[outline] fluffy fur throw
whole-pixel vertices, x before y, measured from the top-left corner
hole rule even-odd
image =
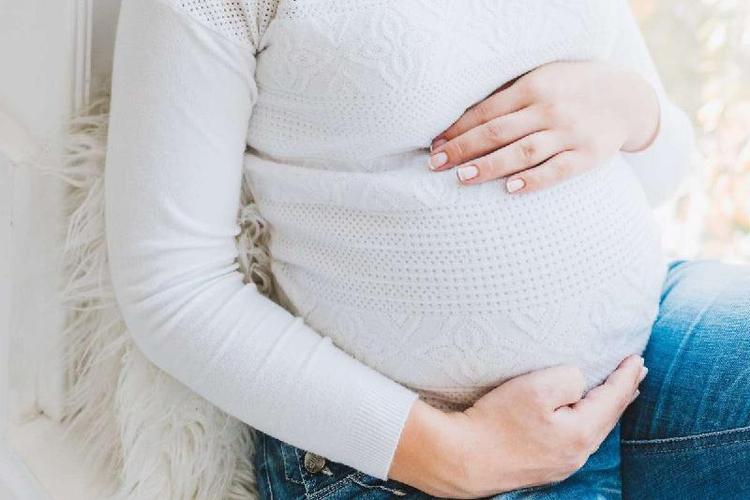
[[[73,116],[63,157],[50,164],[34,165],[46,173],[60,177],[66,184],[66,208],[67,232],[63,250],[65,264],[62,297],[67,313],[65,333],[65,353],[69,375],[65,414],[66,438],[83,441],[88,463],[94,470],[112,477],[112,489],[106,493],[111,500],[236,500],[257,498],[252,462],[254,429],[228,415],[161,370],[144,357],[132,341],[116,305],[109,278],[105,238],[103,177],[105,162],[109,101],[109,91],[104,89],[90,105]],[[253,281],[264,294],[277,301],[269,268],[266,225],[257,211],[245,182],[238,214],[243,231],[238,237],[239,261],[247,282]]]

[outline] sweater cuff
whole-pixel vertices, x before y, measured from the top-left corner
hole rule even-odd
[[[292,399],[286,409],[283,425],[274,429],[276,437],[293,445],[319,454],[335,462],[339,462],[379,479],[386,480],[402,432],[414,403],[420,397],[417,392],[389,377],[336,346],[330,337],[319,335],[297,316],[298,330],[288,338],[294,338],[295,347],[312,353],[301,371],[294,376],[304,378],[304,383],[295,385],[299,393],[286,395],[285,400]],[[309,348],[304,347],[309,341]]]
[[[418,393],[397,383],[390,383],[386,386],[373,381],[365,392],[358,408],[353,417],[352,430],[348,443],[350,456],[357,456],[361,461],[359,469],[367,474],[382,480],[388,480],[388,473],[402,432],[414,403],[419,397]]]

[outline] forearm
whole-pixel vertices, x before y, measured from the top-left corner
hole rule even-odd
[[[438,496],[448,496],[457,494],[466,463],[464,459],[463,444],[457,434],[460,428],[456,420],[463,415],[458,413],[446,413],[433,407],[418,399],[413,406],[402,432],[393,460],[389,474],[389,478],[408,484]]]
[[[272,436],[385,479],[399,436],[417,394],[354,358],[281,306],[262,295],[252,283],[245,284],[237,262],[238,213],[248,124],[256,95],[253,47],[223,37],[176,10],[179,6],[171,0],[127,0],[122,6],[115,54],[105,182],[107,246],[113,289],[130,334],[142,352],[157,366],[225,412]]]

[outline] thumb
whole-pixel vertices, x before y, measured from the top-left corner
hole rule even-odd
[[[609,376],[605,382],[588,392],[583,399],[572,405],[572,413],[588,425],[598,429],[602,437],[609,433],[632,400],[635,391],[640,383],[644,369],[644,361],[642,357],[637,355],[632,355],[625,359],[613,373]]]

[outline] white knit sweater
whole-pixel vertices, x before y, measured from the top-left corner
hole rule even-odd
[[[124,0],[117,33],[106,176],[106,223],[111,273],[118,303],[137,344],[153,362],[228,413],[284,441],[385,479],[408,412],[417,396],[447,408],[460,408],[509,377],[563,361],[583,367],[589,386],[601,381],[626,354],[643,350],[656,312],[665,268],[649,206],[669,196],[687,170],[692,131],[685,115],[668,100],[625,0],[280,0]],[[661,127],[655,142],[643,153],[619,154],[583,175],[537,194],[508,195],[497,182],[460,187],[453,171],[431,172],[426,165],[429,141],[469,107],[515,76],[552,60],[605,59],[637,69],[656,86],[661,102]],[[237,214],[242,172],[246,173],[262,214],[270,223],[273,272],[284,295],[284,308],[243,282],[236,261]]]

